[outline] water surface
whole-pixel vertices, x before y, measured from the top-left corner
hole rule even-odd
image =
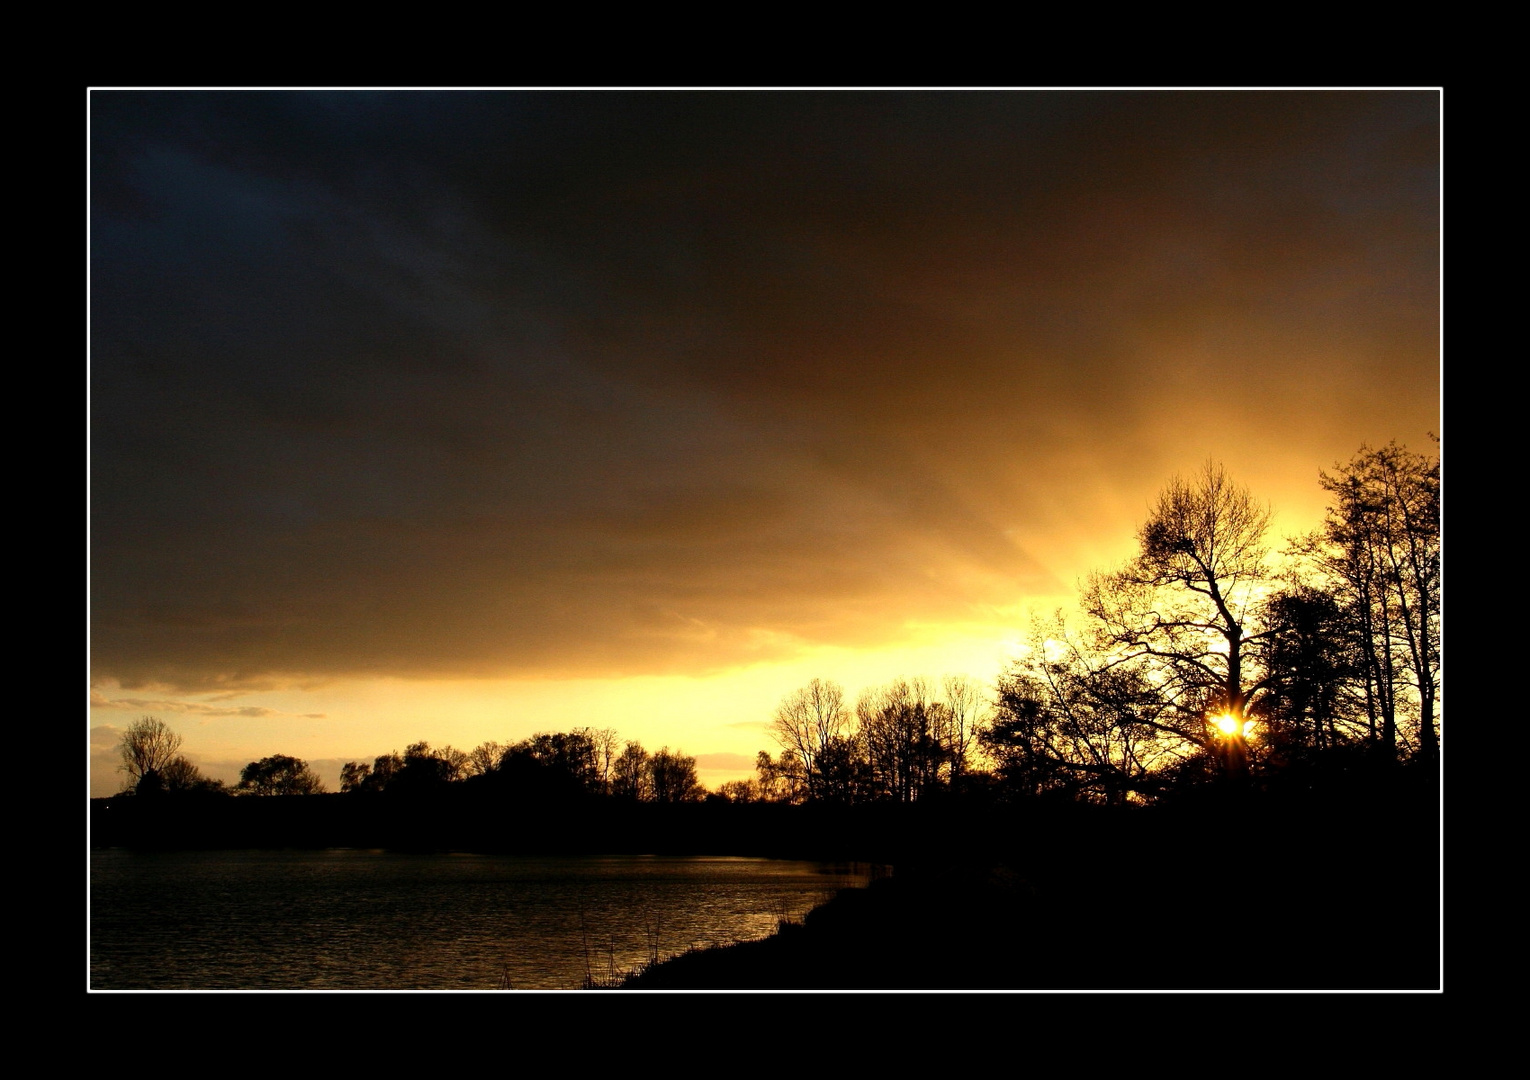
[[[602,979],[653,957],[768,935],[780,918],[798,918],[838,888],[866,883],[869,867],[858,865],[724,857],[534,857],[422,854],[351,850],[148,852],[108,849],[91,852],[90,984],[93,989],[436,990],[493,990],[507,978],[515,989],[573,989],[589,974]]]

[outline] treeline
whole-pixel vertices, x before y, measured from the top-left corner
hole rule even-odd
[[[466,752],[447,746],[435,749],[423,741],[408,746],[402,757],[396,751],[376,758],[372,763],[347,762],[341,772],[342,793],[375,794],[437,790],[450,785],[464,785],[483,790],[554,799],[601,797],[638,802],[677,803],[699,801],[707,795],[697,776],[696,759],[665,747],[651,753],[635,740],[622,744],[615,730],[584,727],[564,733],[540,733],[508,746],[490,740]]]
[[[586,797],[605,797],[620,801],[655,803],[701,802],[708,794],[698,779],[696,758],[665,747],[650,753],[637,741],[622,742],[614,729],[585,728],[563,733],[540,733],[507,746],[490,740],[466,752],[447,745],[436,749],[424,740],[375,758],[371,763],[348,761],[341,770],[341,793],[361,796],[419,794],[459,788],[557,801]],[[130,725],[119,743],[120,770],[125,774],[123,795],[308,795],[325,793],[324,783],[304,760],[286,755],[273,755],[245,765],[237,786],[204,777],[179,751],[183,738],[160,719],[148,715]]]
[[[1273,553],[1266,544],[1271,512],[1212,463],[1167,485],[1138,533],[1138,554],[1122,568],[1090,576],[1083,590],[1082,619],[1072,623],[1060,613],[1034,632],[1025,655],[1011,664],[988,696],[961,678],[900,680],[860,695],[852,712],[840,685],[819,679],[783,700],[772,721],[780,756],[759,753],[756,779],[723,787],[733,798],[796,802],[914,801],[956,792],[1008,800],[1048,799],[1112,805],[1149,804],[1204,787],[1233,791],[1307,788],[1411,766],[1431,775],[1439,755],[1441,572],[1439,462],[1395,445],[1362,451],[1319,481],[1332,497],[1323,528]]]
[[[722,785],[719,794],[730,801],[817,802],[854,803],[881,801],[912,802],[981,782],[982,774],[972,772],[985,723],[986,701],[982,688],[966,677],[948,676],[937,687],[924,678],[903,679],[862,693],[852,712],[842,686],[819,678],[785,698],[775,711],[770,728],[781,749],[777,758],[762,750],[757,756],[756,778]]]

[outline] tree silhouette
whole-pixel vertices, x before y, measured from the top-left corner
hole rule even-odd
[[[487,775],[497,768],[507,748],[496,741],[490,740],[480,744],[468,753],[467,775],[471,776]]]
[[[198,767],[183,756],[177,755],[158,773],[165,792],[171,794],[197,793],[202,794],[228,794],[222,781],[210,779],[203,776]]]
[[[818,798],[824,794],[823,753],[846,734],[850,721],[843,688],[835,682],[815,678],[806,686],[786,696],[777,707],[771,722],[771,733],[785,754],[789,752],[802,771],[809,798]]]
[[[137,789],[152,772],[150,787],[156,789],[163,787],[163,772],[177,756],[183,739],[162,721],[152,716],[146,715],[131,723],[123,734],[118,746],[120,761],[119,770],[127,774],[126,788]]]
[[[986,707],[983,694],[978,685],[964,675],[947,675],[942,682],[948,721],[946,732],[947,755],[952,785],[957,786],[968,767],[970,755],[977,746],[977,736],[984,726]]]
[[[859,697],[856,711],[859,722],[859,734],[875,785],[883,795],[899,802],[914,802],[939,785],[942,768],[950,758],[944,737],[950,725],[949,708],[933,699],[925,679],[899,679],[885,687],[868,689]]]
[[[1263,688],[1250,647],[1267,634],[1259,625],[1259,598],[1270,586],[1264,537],[1271,513],[1228,477],[1222,467],[1208,462],[1192,480],[1176,476],[1162,493],[1139,535],[1139,554],[1119,572],[1090,577],[1083,604],[1095,622],[1095,645],[1114,665],[1140,668],[1179,714],[1186,736],[1215,752],[1224,775],[1240,780],[1248,774],[1247,726],[1251,710]]]
[[[756,781],[759,786],[762,798],[767,801],[793,804],[801,802],[805,798],[806,788],[803,769],[793,750],[784,749],[776,760],[766,750],[759,751],[756,758]]]
[[[324,791],[322,782],[301,759],[284,755],[274,755],[248,764],[242,769],[238,790],[260,796],[318,794]]]
[[[1282,764],[1314,763],[1365,734],[1364,725],[1355,722],[1363,713],[1353,689],[1363,668],[1352,624],[1340,601],[1331,593],[1311,585],[1299,584],[1272,595],[1265,603],[1265,622],[1272,630],[1263,643],[1263,661],[1267,672],[1266,691],[1258,712],[1266,722],[1269,750],[1282,756]]]
[[[1375,451],[1366,447],[1333,474],[1321,474],[1322,485],[1335,497],[1322,533],[1310,547],[1344,609],[1357,638],[1363,693],[1371,739],[1386,760],[1396,760],[1401,721],[1413,712],[1411,728],[1419,757],[1433,761],[1438,751],[1436,720],[1441,659],[1440,637],[1441,553],[1439,463],[1393,444]]]
[[[365,789],[367,781],[371,774],[371,766],[363,762],[347,762],[342,766],[341,775],[341,792],[346,793]]]
[[[611,785],[612,794],[618,798],[636,801],[644,801],[651,798],[651,774],[649,768],[649,755],[639,742],[627,742],[623,751],[616,759],[613,765]]]
[[[697,778],[695,758],[664,747],[652,755],[648,763],[653,801],[664,803],[672,803],[696,801],[704,797],[705,791]]]
[[[1118,805],[1158,795],[1164,786],[1164,775],[1207,749],[1198,723],[1187,724],[1144,669],[1085,655],[1059,625],[1051,638],[1036,641],[1028,658],[1017,662],[999,679],[996,718],[982,733],[983,743],[1010,791],[1030,796],[1061,795],[1081,801]]]

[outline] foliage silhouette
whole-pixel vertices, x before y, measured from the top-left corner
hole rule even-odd
[[[259,796],[292,795],[310,795],[322,793],[324,789],[322,781],[301,759],[284,755],[274,755],[247,764],[242,770],[237,790]]]

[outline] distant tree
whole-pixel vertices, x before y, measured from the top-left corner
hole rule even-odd
[[[1033,673],[1022,668],[1001,674],[997,688],[997,705],[995,719],[981,734],[982,746],[1005,790],[1025,798],[1034,798],[1067,788],[1067,776],[1053,748],[1053,731],[1059,716],[1052,706],[1050,687]]]
[[[423,740],[406,747],[402,769],[396,782],[414,789],[437,786],[459,780],[466,774],[469,763],[469,755],[448,745],[434,750],[428,742]]]
[[[291,756],[274,755],[250,763],[242,769],[238,790],[259,796],[319,794],[325,790],[319,777],[310,770],[306,762]]]
[[[947,675],[942,682],[948,724],[945,734],[947,760],[953,785],[957,784],[968,769],[972,754],[978,746],[978,736],[987,718],[987,704],[982,688],[965,675]]]
[[[402,774],[405,767],[405,758],[394,751],[375,758],[368,774],[364,779],[359,790],[374,792],[387,791]]]
[[[925,679],[899,679],[885,687],[867,689],[857,701],[856,712],[859,722],[859,736],[874,784],[883,796],[902,802],[912,802],[924,797],[938,786],[949,756],[944,737],[951,718],[944,704],[933,700]]]
[[[615,762],[619,756],[618,747],[620,743],[616,730],[611,728],[598,729],[585,727],[574,729],[574,733],[588,740],[592,750],[593,778],[596,788],[603,793],[610,793]]]
[[[517,745],[514,749],[535,761],[550,774],[566,779],[569,786],[588,793],[598,793],[601,789],[599,756],[595,742],[586,730],[576,730],[565,733],[539,733]]]
[[[341,775],[341,792],[346,793],[365,789],[368,780],[371,774],[371,766],[363,762],[347,762],[342,766]]]
[[[146,715],[131,723],[123,734],[118,746],[120,761],[119,770],[127,774],[124,788],[136,790],[149,774],[154,774],[148,786],[156,790],[163,787],[163,772],[177,756],[182,742],[182,737],[161,720]]]
[[[806,797],[806,787],[804,771],[794,752],[790,750],[783,750],[779,758],[774,760],[768,752],[762,750],[756,755],[756,781],[763,800],[772,802],[799,803]]]
[[[851,717],[845,702],[844,690],[837,683],[815,678],[806,686],[786,696],[777,707],[771,722],[771,734],[784,752],[790,752],[802,768],[808,797],[817,798],[824,794],[824,774],[820,759],[825,749],[848,733]]]
[[[178,755],[165,765],[160,774],[165,786],[166,790],[188,790],[201,780],[200,770],[186,758]]]
[[[524,800],[565,801],[598,794],[602,791],[595,743],[586,735],[579,732],[539,733],[507,748],[492,776],[492,783]]]
[[[706,791],[697,778],[696,759],[665,747],[653,754],[649,760],[652,796],[655,802],[672,803],[698,801],[705,797]]]
[[[648,753],[639,742],[632,741],[628,743],[613,765],[611,788],[612,794],[618,798],[636,801],[646,801],[652,797],[652,779]]]
[[[159,773],[165,793],[176,794],[195,793],[200,794],[226,794],[226,788],[222,781],[207,778],[202,775],[199,768],[183,756],[176,756]]]
[[[497,768],[506,748],[495,741],[486,741],[468,753],[467,776],[487,775]]]
[[[742,804],[755,803],[763,801],[762,795],[758,783],[752,779],[725,782],[718,787],[717,795],[725,802]]]
[[[456,782],[466,777],[469,773],[471,763],[469,754],[448,744],[435,751],[435,756],[444,763],[443,772],[449,782]]]

